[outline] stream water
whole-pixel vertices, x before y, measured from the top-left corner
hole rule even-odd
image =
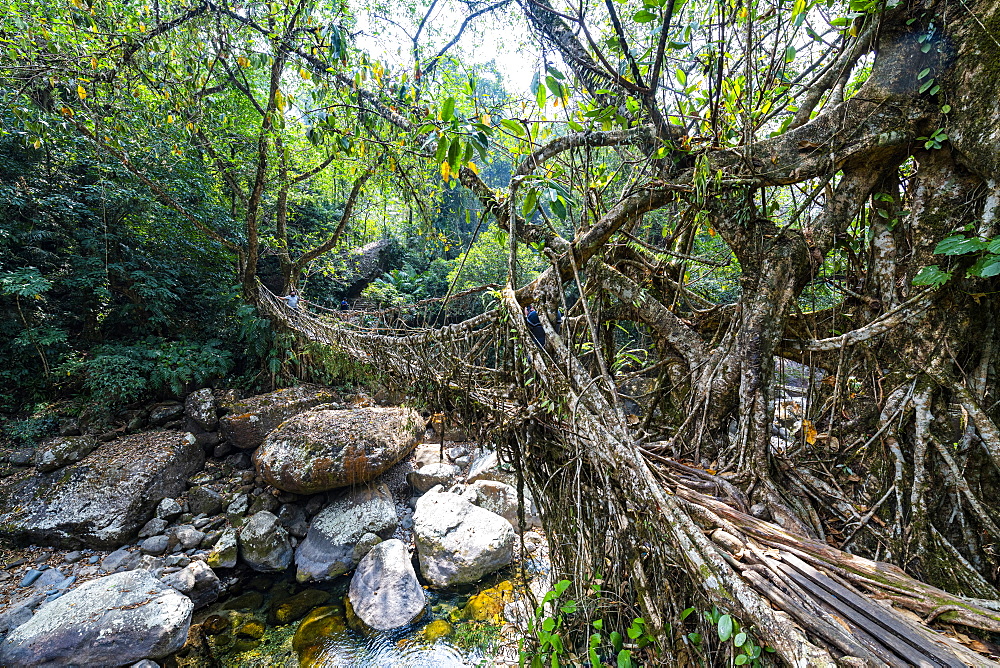
[[[301,585],[289,577],[253,576],[235,583],[224,598],[196,614],[187,645],[165,663],[170,668],[204,668],[221,665],[230,668],[450,668],[492,665],[500,647],[503,604],[511,599],[513,588],[502,572],[460,593],[427,591],[428,604],[424,616],[414,624],[387,632],[363,632],[345,602],[349,578],[343,577],[329,583]]]

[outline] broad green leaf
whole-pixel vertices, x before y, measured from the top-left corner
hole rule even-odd
[[[975,238],[968,238],[961,235],[954,235],[945,239],[938,243],[934,250],[934,254],[951,255],[961,255],[979,251],[987,246],[987,243]]]
[[[520,123],[512,119],[501,119],[501,125],[508,130],[519,137],[523,137],[525,133],[524,129]]]
[[[725,642],[731,638],[733,631],[733,621],[729,614],[720,616],[717,627],[720,641]]]
[[[448,121],[452,119],[454,112],[455,105],[455,101],[454,97],[450,97],[445,100],[442,106],[441,111],[441,119],[444,121]]]
[[[985,278],[1000,275],[1000,255],[988,254],[982,257],[967,271],[967,275]]]
[[[633,20],[637,23],[646,23],[654,21],[657,19],[657,15],[649,11],[644,9],[639,11],[633,16]]]
[[[952,276],[951,272],[942,271],[937,265],[931,265],[920,270],[914,277],[912,281],[913,285],[923,285],[939,287],[947,282]]]

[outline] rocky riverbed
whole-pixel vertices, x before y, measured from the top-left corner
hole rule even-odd
[[[546,548],[531,499],[526,499],[524,533],[518,533],[518,500],[513,478],[488,447],[427,431],[426,417],[406,407],[378,406],[365,396],[340,396],[324,387],[302,386],[244,399],[228,391],[198,390],[181,402],[165,403],[134,412],[125,427],[102,432],[68,419],[59,436],[3,456],[0,473],[0,664],[5,666],[82,665],[200,666],[219,665],[338,665],[337,651],[357,658],[380,652],[451,652],[453,666],[474,658],[477,633],[483,646],[514,638],[526,620],[525,585],[540,593],[547,587]],[[508,577],[515,561],[530,565],[531,582],[512,586]],[[460,643],[443,642],[458,629]],[[489,657],[506,660],[493,646]]]

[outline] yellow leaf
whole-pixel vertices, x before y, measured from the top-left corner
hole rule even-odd
[[[443,180],[446,181],[450,180],[451,173],[450,164],[447,160],[442,162],[440,169]]]
[[[249,67],[249,60],[245,57],[240,55],[237,59],[237,63],[241,68],[245,68]]]
[[[808,420],[803,420],[802,425],[804,437],[806,441],[810,446],[816,444],[818,432],[812,422]]]
[[[85,99],[87,95],[86,91],[83,87],[82,85],[78,85],[77,88],[77,92],[80,99],[80,100],[84,100]]]
[[[61,112],[64,116],[71,117],[75,114],[74,113],[72,109],[66,106],[61,107]]]
[[[41,143],[40,139],[36,139],[32,144],[33,148],[38,149],[40,149],[41,145]]]
[[[98,67],[98,62],[96,57],[92,56],[91,59],[91,63],[92,69],[97,69]]]
[[[311,78],[311,73],[307,70],[303,68],[300,68],[300,75],[302,79],[306,80],[310,80]]]
[[[171,124],[174,122],[174,116],[172,115],[168,115],[167,118],[167,122]]]
[[[479,169],[475,162],[469,162],[467,166],[474,173],[478,175],[479,173]]]
[[[83,9],[83,5],[81,1],[82,0],[71,0],[72,4],[78,8]]]
[[[275,104],[278,110],[283,112],[285,108],[285,97],[280,90],[276,90],[274,98],[275,98]]]
[[[194,130],[194,126],[192,122],[188,122],[186,126],[188,130],[193,132]]]
[[[490,126],[491,124],[491,116],[488,114],[483,114],[481,118],[481,121],[483,125]]]

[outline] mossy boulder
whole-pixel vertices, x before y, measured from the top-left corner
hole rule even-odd
[[[186,487],[185,480],[204,465],[204,453],[191,434],[174,431],[156,431],[131,435],[103,444],[78,462],[48,473],[35,474],[29,471],[5,479],[0,485],[0,539],[22,544],[29,543],[69,548],[115,548],[132,540],[151,517],[161,499],[180,495]]]
[[[330,597],[330,593],[317,589],[308,589],[289,596],[276,597],[271,603],[269,613],[269,623],[284,625],[298,620],[304,616],[312,609],[326,603]]]
[[[409,454],[424,431],[424,424],[420,414],[411,409],[398,407],[370,407],[346,410],[318,409],[299,414],[283,423],[269,435],[253,457],[258,472],[266,482],[284,491],[302,494],[312,494],[366,482],[376,477]]]
[[[219,421],[219,428],[224,437],[234,446],[242,449],[251,450],[261,445],[268,433],[280,425],[283,421],[318,405],[335,401],[337,397],[330,390],[318,386],[305,385],[279,390],[245,399],[221,403],[221,409],[225,414]]]
[[[292,561],[293,551],[287,531],[280,525],[276,516],[268,511],[260,511],[254,515],[244,524],[239,533],[240,553],[243,559],[252,569],[262,572],[277,572],[285,570]]]

